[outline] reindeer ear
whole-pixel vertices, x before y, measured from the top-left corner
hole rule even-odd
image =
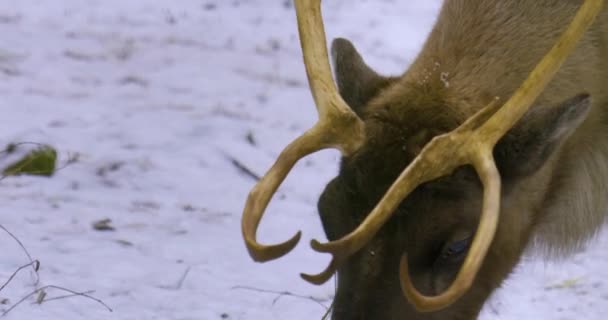
[[[366,64],[351,42],[342,38],[338,38],[333,40],[331,48],[331,52],[338,89],[340,94],[347,104],[360,116],[363,108],[372,98],[378,94],[380,90],[387,86],[397,78],[380,76]]]
[[[539,170],[556,148],[577,129],[586,118],[590,109],[590,96],[586,94],[580,94],[563,102],[556,106],[550,107],[536,107],[527,112],[516,126],[511,129],[499,142],[494,151],[497,164],[502,176],[507,180],[528,176]]]

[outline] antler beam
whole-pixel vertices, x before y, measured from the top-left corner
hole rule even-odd
[[[325,148],[336,148],[346,155],[358,149],[364,139],[364,128],[363,123],[341,98],[333,81],[327,52],[326,39],[320,7],[320,0],[295,0],[300,38],[310,88],[319,114],[319,121],[310,129],[285,148],[271,168],[251,191],[246,202],[242,219],[242,231],[248,251],[255,261],[267,261],[281,257],[293,249],[300,239],[300,231],[288,241],[275,245],[264,245],[257,242],[256,237],[258,227],[264,212],[273,195],[298,160],[310,154]]]

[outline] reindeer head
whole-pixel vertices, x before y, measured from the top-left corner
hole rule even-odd
[[[527,241],[534,221],[525,218],[541,203],[549,160],[564,139],[578,127],[589,111],[589,96],[580,95],[555,106],[534,106],[494,147],[494,157],[502,180],[501,207],[501,220],[484,262],[466,296],[444,310],[428,314],[421,314],[403,300],[398,272],[401,255],[407,253],[412,284],[422,293],[429,296],[441,295],[454,280],[466,257],[479,221],[483,196],[483,186],[472,167],[462,166],[447,176],[418,185],[397,207],[392,215],[372,239],[338,268],[338,288],[333,311],[334,319],[474,319],[491,291],[498,286],[518,260]],[[332,46],[337,84],[342,97],[364,122],[366,136],[361,147],[352,154],[343,158],[339,175],[328,184],[319,201],[318,208],[328,239],[333,242],[345,236],[363,222],[402,171],[413,161],[432,138],[452,131],[466,119],[445,105],[441,89],[428,90],[427,85],[415,81],[409,84],[406,79],[382,77],[366,65],[348,40],[336,39]]]
[[[319,0],[295,0],[301,43],[310,86],[320,115],[319,122],[287,147],[270,170],[251,191],[244,209],[242,231],[250,255],[257,261],[268,261],[288,253],[300,239],[299,232],[288,241],[275,245],[263,245],[256,242],[256,232],[264,211],[274,193],[296,161],[312,152],[331,147],[342,150],[343,158],[339,176],[328,185],[319,202],[319,211],[330,243],[311,242],[314,250],[333,254],[332,261],[326,270],[316,275],[301,275],[306,280],[315,284],[324,283],[338,270],[338,292],[335,303],[334,319],[470,319],[476,315],[486,298],[512,268],[523,247],[514,243],[525,242],[529,228],[518,228],[517,216],[509,212],[534,207],[533,201],[522,204],[514,200],[519,188],[542,171],[554,150],[583,121],[588,109],[588,96],[581,95],[548,109],[541,106],[527,111],[559,68],[602,6],[602,0],[586,0],[568,29],[520,87],[501,107],[495,99],[467,119],[442,107],[445,103],[440,92],[423,90],[401,79],[381,77],[367,67],[352,46],[346,40],[339,40],[333,45],[339,93],[331,77]],[[501,192],[501,173],[505,182]]]

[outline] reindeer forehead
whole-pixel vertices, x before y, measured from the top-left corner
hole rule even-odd
[[[394,109],[388,108],[374,113],[368,113],[365,119],[366,129],[366,140],[362,147],[351,156],[344,159],[341,172],[342,177],[354,184],[360,193],[373,203],[377,202],[404,169],[417,157],[428,142],[436,136],[450,131],[458,125],[455,117],[451,116],[450,112],[416,112],[415,108],[409,108],[410,113],[395,115]],[[413,204],[445,198],[451,199],[463,198],[464,189],[471,189],[471,185],[478,186],[478,179],[473,169],[469,168],[462,170],[457,170],[455,175],[439,179],[433,182],[424,184],[409,197],[410,201],[405,201]]]
[[[357,185],[361,193],[365,193],[374,204],[408,165],[419,155],[422,150],[434,137],[451,131],[460,125],[463,120],[462,115],[454,107],[444,103],[441,96],[413,96],[404,91],[394,92],[386,92],[372,101],[363,115],[366,129],[366,140],[362,147],[343,163],[342,175],[349,175]],[[415,206],[428,202],[443,199],[464,199],[466,193],[479,187],[479,181],[473,169],[457,170],[455,175],[439,179],[421,186],[404,202]]]
[[[435,136],[451,131],[460,124],[461,120],[451,108],[435,101],[427,104],[400,97],[395,100],[384,101],[380,100],[370,105],[363,117],[366,127],[366,133],[368,142],[373,145],[377,145],[381,148],[390,145],[398,145],[402,148],[408,149],[415,157],[427,143]]]
[[[449,131],[455,128],[467,118],[463,113],[459,106],[450,101],[448,92],[443,89],[438,89],[429,84],[422,85],[415,83],[398,81],[387,89],[381,92],[369,102],[364,111],[363,118],[366,123],[366,127],[372,126],[378,122],[402,128],[409,136],[413,136],[420,132],[427,131]]]

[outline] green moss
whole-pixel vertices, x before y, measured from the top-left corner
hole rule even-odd
[[[31,175],[52,176],[55,171],[57,154],[56,150],[50,146],[41,146],[41,147],[30,152],[21,159],[5,168],[2,173],[6,176],[13,175],[19,175],[24,174]]]

